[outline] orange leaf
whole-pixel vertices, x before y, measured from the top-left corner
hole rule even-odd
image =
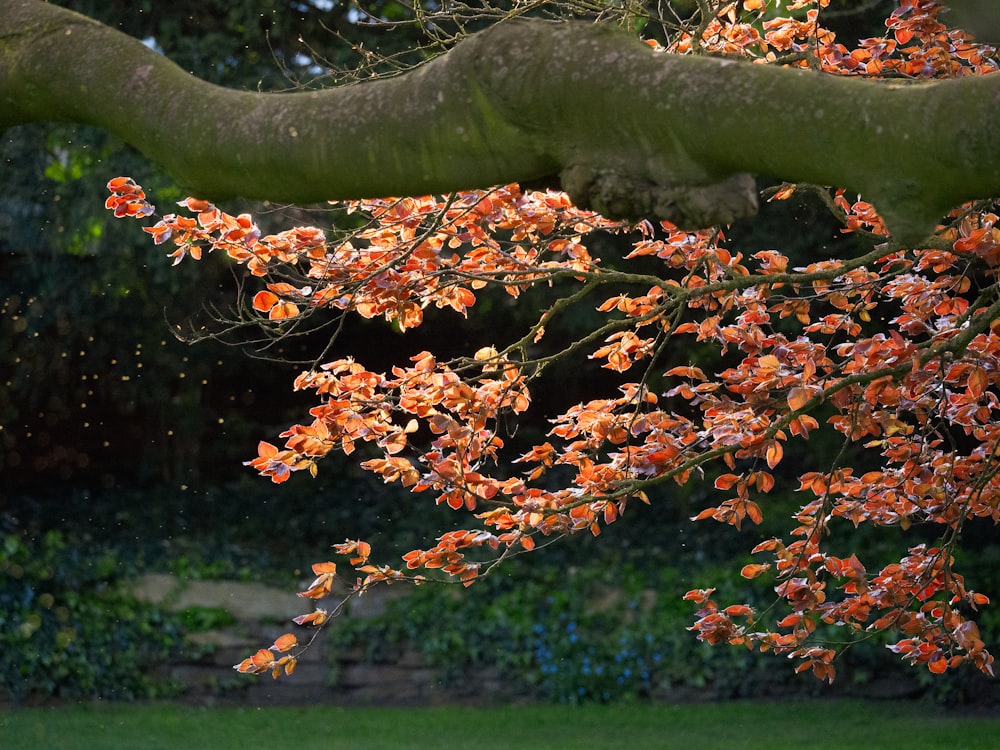
[[[280,320],[289,319],[295,317],[299,314],[299,309],[297,305],[288,301],[283,301],[271,307],[268,316],[270,320]]]
[[[727,490],[731,488],[739,481],[739,477],[735,474],[728,473],[719,476],[715,481],[714,485],[716,489],[723,490]]]
[[[260,667],[265,667],[274,661],[274,654],[268,649],[260,649],[250,658],[250,662],[255,666]]]
[[[783,454],[783,449],[779,442],[775,440],[769,442],[766,452],[766,460],[769,468],[773,469],[782,460]]]
[[[691,590],[685,593],[682,600],[688,600],[700,604],[708,600],[711,595],[715,591],[714,587],[709,589],[701,589]]]
[[[794,411],[801,409],[809,402],[812,397],[812,393],[810,389],[802,387],[794,387],[789,390],[787,397],[787,401],[790,408]]]
[[[261,458],[271,458],[277,454],[278,450],[276,446],[265,441],[259,441],[258,446],[258,453]]]
[[[297,637],[291,633],[285,633],[276,640],[272,646],[273,649],[279,652],[285,652],[298,645]]]
[[[187,207],[189,210],[200,213],[208,210],[212,205],[209,201],[197,199],[192,197],[188,197],[177,204]]]
[[[317,608],[314,612],[296,617],[292,621],[299,625],[320,625],[326,621],[328,617],[327,611],[322,609]]]
[[[710,507],[705,509],[695,516],[690,518],[693,521],[703,520],[714,516],[718,509],[714,507]]]
[[[940,652],[937,656],[928,662],[928,670],[935,674],[943,674],[948,668],[948,661]]]
[[[747,564],[741,570],[741,576],[748,579],[755,578],[763,572],[767,570],[770,566],[766,564]]]
[[[107,183],[107,190],[115,192],[123,192],[123,190],[133,185],[133,179],[128,177],[121,176],[114,178]]]
[[[781,200],[785,200],[791,196],[795,191],[798,185],[791,183],[784,183],[781,187],[768,201]]]
[[[678,366],[666,372],[665,375],[681,376],[704,381],[708,379],[700,368],[692,366]]]
[[[976,398],[980,398],[989,384],[989,379],[987,374],[983,368],[979,367],[974,367],[969,374],[968,379],[968,389],[970,394]]]
[[[278,296],[269,291],[263,290],[256,294],[253,300],[252,305],[255,310],[262,312],[268,312],[280,301]]]

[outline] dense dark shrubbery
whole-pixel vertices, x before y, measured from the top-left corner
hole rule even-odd
[[[201,611],[170,618],[123,595],[121,582],[144,570],[169,571],[187,578],[265,579],[291,588],[309,564],[327,558],[330,544],[349,535],[374,540],[380,559],[424,543],[435,530],[447,528],[448,510],[430,507],[428,513],[400,513],[410,497],[355,469],[345,468],[317,481],[291,482],[279,491],[258,480],[181,491],[174,488],[63,495],[62,502],[21,500],[18,526],[32,531],[0,535],[0,687],[14,695],[123,698],[151,695],[168,688],[149,679],[150,669],[181,645],[182,631],[218,625],[215,613]],[[774,597],[763,582],[740,579],[744,553],[784,515],[774,510],[764,526],[740,532],[710,523],[693,528],[683,519],[701,499],[676,495],[607,528],[599,539],[582,537],[512,561],[467,590],[447,585],[426,585],[391,603],[388,613],[373,620],[342,619],[330,632],[339,648],[362,648],[371,660],[393,660],[403,648],[416,648],[446,680],[459,681],[480,669],[498,669],[524,696],[563,702],[607,702],[654,699],[691,691],[709,699],[750,696],[768,692],[814,694],[822,688],[814,679],[795,676],[786,661],[733,648],[700,644],[688,630],[695,608],[680,598],[687,589],[717,585],[719,603],[751,602],[765,607]],[[837,687],[858,685],[889,676],[909,683],[940,701],[958,702],[976,699],[983,678],[969,668],[938,677],[902,666],[878,638],[856,644],[838,664]],[[975,526],[968,530],[968,547],[959,563],[970,585],[989,594],[997,590],[998,553],[992,544],[992,527]],[[1000,636],[1000,613],[987,606],[979,619],[985,641],[994,645]],[[896,539],[859,538],[859,549],[875,557],[890,555]],[[845,635],[831,628],[831,640]]]
[[[775,594],[739,576],[740,561],[699,566],[649,565],[642,570],[596,558],[592,564],[569,566],[542,558],[511,562],[508,569],[461,590],[449,585],[426,585],[389,604],[386,614],[372,620],[344,620],[332,632],[338,649],[362,648],[370,661],[393,660],[403,649],[414,648],[435,667],[445,682],[467,682],[476,670],[495,668],[524,696],[567,703],[632,701],[684,697],[719,699],[773,695],[817,695],[826,692],[825,683],[794,673],[786,660],[733,647],[706,645],[688,631],[696,609],[680,597],[690,588],[715,585],[719,602],[748,602],[765,609]],[[986,678],[970,667],[940,677],[902,664],[885,646],[887,639],[881,635],[857,642],[838,662],[837,692],[852,692],[876,681],[892,682],[900,694],[924,694],[937,702],[974,702]],[[1000,631],[1000,618],[987,614],[981,621],[985,638],[995,641]],[[831,627],[825,637],[842,641],[846,634]],[[681,571],[698,569],[692,578]]]
[[[347,462],[338,466],[331,460],[327,471],[316,480],[300,475],[279,488],[252,475],[232,482],[200,483],[190,486],[163,485],[94,491],[82,489],[6,495],[0,490],[0,501],[20,528],[29,529],[34,536],[52,528],[68,532],[78,544],[114,548],[120,562],[135,571],[170,572],[189,579],[205,578],[267,581],[284,586],[295,586],[309,566],[330,554],[330,546],[349,537],[366,539],[386,558],[427,542],[450,521],[448,508],[425,506],[420,513],[400,512],[400,508],[414,508],[410,494]]]
[[[764,682],[789,682],[790,676],[767,661],[746,651],[699,644],[686,628],[691,623],[692,607],[680,598],[689,585],[674,568],[665,568],[653,575],[604,563],[568,568],[536,561],[510,564],[511,569],[482,580],[468,590],[432,584],[417,588],[410,596],[391,602],[386,614],[374,620],[347,620],[337,626],[332,637],[341,649],[363,647],[371,661],[394,658],[400,648],[413,647],[429,661],[446,681],[469,677],[469,670],[496,667],[527,696],[568,703],[651,699],[675,689],[696,689],[708,696],[722,698],[748,695]],[[750,583],[719,569],[713,580],[730,580],[723,595],[763,600]]]
[[[36,697],[127,699],[168,695],[172,686],[153,677],[151,668],[166,661],[181,646],[182,630],[177,620],[148,605],[137,602],[123,588],[118,559],[111,552],[86,549],[68,542],[63,534],[51,530],[35,540],[14,532],[4,535],[0,549],[0,690],[16,701]]]

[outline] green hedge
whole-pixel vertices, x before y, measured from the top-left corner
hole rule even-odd
[[[165,663],[180,647],[183,635],[179,622],[151,606],[137,602],[124,591],[118,558],[110,551],[92,551],[78,544],[71,544],[61,532],[50,531],[35,539],[16,533],[6,534],[0,548],[0,691],[16,702],[29,698],[124,699],[155,697],[170,694],[173,685],[155,678],[155,666]]]
[[[20,699],[32,696],[94,697],[124,699],[168,694],[171,686],[155,679],[156,669],[180,649],[184,631],[223,625],[216,613],[196,610],[171,617],[129,598],[123,584],[127,576],[149,570],[174,572],[189,578],[263,579],[292,589],[310,563],[329,556],[329,544],[354,534],[374,541],[380,557],[423,543],[452,516],[401,512],[400,496],[353,471],[276,492],[264,481],[210,486],[186,492],[170,488],[71,495],[19,504],[18,522],[0,522],[0,690]],[[702,644],[689,631],[695,608],[680,598],[687,589],[717,585],[720,603],[750,602],[766,607],[774,598],[764,578],[747,582],[737,574],[754,542],[778,529],[746,529],[736,536],[730,528],[706,524],[693,531],[683,519],[699,501],[676,496],[668,503],[608,528],[599,539],[581,537],[511,561],[469,589],[441,584],[421,587],[391,604],[385,616],[371,620],[343,619],[327,634],[343,649],[362,649],[371,661],[391,661],[404,649],[416,648],[446,681],[468,680],[478,669],[496,669],[524,696],[567,703],[653,700],[687,690],[709,698],[752,696],[774,691],[812,694],[824,688],[813,679],[794,675],[787,660]],[[885,638],[854,645],[838,663],[837,690],[887,677],[908,680],[939,701],[959,702],[977,698],[984,681],[972,668],[939,677],[903,666],[884,646]],[[965,529],[960,567],[969,585],[991,595],[1000,590],[1000,552],[992,524],[972,523]],[[867,557],[890,559],[909,537],[869,533],[853,541]],[[989,605],[977,617],[988,647],[1000,641],[1000,609]],[[157,535],[133,533],[139,523]],[[65,530],[22,533],[21,528]],[[829,638],[839,640],[844,634],[831,628]],[[274,534],[276,513],[283,533]]]
[[[405,648],[417,650],[446,683],[475,685],[475,671],[496,668],[514,691],[526,697],[565,703],[606,703],[685,698],[722,699],[776,695],[809,697],[828,693],[854,694],[877,680],[887,680],[941,704],[975,701],[987,678],[970,667],[939,676],[902,664],[885,646],[888,637],[880,635],[856,643],[837,661],[837,680],[832,688],[808,675],[796,675],[788,659],[726,646],[708,646],[686,629],[693,623],[695,607],[681,598],[686,589],[716,585],[718,602],[749,602],[764,610],[775,596],[764,586],[739,577],[740,564],[703,566],[695,576],[684,577],[677,566],[642,569],[604,563],[570,567],[548,564],[542,558],[519,563],[464,590],[446,584],[417,587],[410,596],[392,600],[385,614],[373,619],[345,619],[331,632],[337,649],[361,649],[368,661],[393,661]],[[1000,635],[998,618],[986,613],[981,622],[987,639]],[[829,627],[825,637],[832,642],[843,640],[844,631]]]
[[[370,661],[392,661],[403,648],[416,648],[446,682],[465,680],[477,669],[497,668],[518,692],[530,697],[566,703],[613,702],[653,699],[677,688],[693,688],[714,699],[750,695],[764,683],[788,683],[795,679],[786,665],[737,649],[706,646],[686,629],[692,622],[693,608],[680,597],[690,587],[672,567],[651,575],[633,569],[598,564],[566,568],[536,561],[510,564],[509,569],[461,590],[449,585],[424,585],[409,596],[392,601],[384,615],[370,620],[346,619],[332,631],[336,647],[345,650],[361,648]],[[761,593],[740,578],[720,595],[761,600]],[[714,580],[727,580],[722,570]],[[813,686],[805,683],[801,688],[809,692]]]

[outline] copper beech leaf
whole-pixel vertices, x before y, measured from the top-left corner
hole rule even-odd
[[[797,411],[805,407],[809,402],[813,395],[811,389],[803,387],[794,387],[790,389],[786,398],[789,406],[793,411]]]
[[[278,296],[271,292],[266,290],[262,290],[257,293],[253,299],[252,305],[255,310],[262,312],[269,312],[280,300]]]

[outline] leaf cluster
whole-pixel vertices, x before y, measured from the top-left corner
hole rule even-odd
[[[710,477],[719,495],[693,516],[740,528],[763,523],[765,501],[777,486],[788,445],[824,433],[840,440],[840,454],[797,469],[801,500],[789,530],[754,546],[763,561],[743,566],[744,579],[771,578],[773,604],[719,603],[715,587],[693,589],[684,596],[699,608],[693,628],[702,641],[786,655],[819,678],[833,681],[839,645],[828,643],[828,627],[839,627],[858,640],[891,629],[900,637],[889,649],[936,675],[966,662],[991,675],[993,661],[973,616],[989,599],[966,584],[955,557],[963,526],[972,519],[1000,520],[1000,435],[994,415],[1000,404],[1000,298],[997,291],[1000,221],[992,202],[957,207],[922,248],[900,244],[870,203],[841,189],[786,183],[764,192],[774,202],[810,190],[846,233],[861,237],[861,255],[796,264],[775,248],[746,253],[729,241],[724,227],[688,232],[666,222],[625,227],[573,206],[564,195],[506,186],[454,195],[347,202],[342,209],[362,217],[360,229],[344,236],[307,226],[265,235],[249,214],[232,215],[193,197],[180,202],[194,216],[165,215],[148,231],[156,243],[172,243],[175,261],[219,249],[262,282],[231,327],[259,326],[280,341],[325,315],[336,333],[349,316],[384,320],[404,331],[422,326],[430,306],[466,315],[482,287],[499,287],[516,299],[533,286],[569,284],[528,328],[447,360],[426,349],[381,371],[349,356],[317,361],[294,382],[318,398],[306,421],[282,432],[283,447],[262,440],[250,466],[280,485],[298,471],[316,476],[319,462],[334,451],[350,456],[363,445],[377,453],[359,464],[376,475],[475,519],[470,528],[447,531],[434,544],[407,552],[400,568],[373,563],[370,544],[356,539],[334,547],[359,574],[351,597],[376,585],[443,577],[466,586],[494,572],[498,563],[560,537],[589,532],[596,537],[637,502],[651,505],[650,490],[671,483],[682,486]],[[886,22],[889,34],[849,49],[818,23],[825,0],[797,0],[786,7],[803,15],[771,16],[762,2],[699,4],[702,22],[671,40],[671,51],[736,55],[764,63],[811,67],[842,76],[926,78],[987,74],[996,68],[996,51],[942,25],[935,3],[904,1]],[[590,362],[621,377],[613,394],[580,402],[552,416],[547,439],[511,456],[506,439],[533,401],[533,384],[554,360]],[[836,530],[845,525],[932,529],[933,542],[915,541],[888,562],[865,560],[836,546]],[[591,252],[583,240],[597,231],[634,233],[626,260],[657,259],[657,271],[613,268]],[[290,633],[237,666],[240,671],[290,673],[297,641]],[[602,314],[593,329],[568,344],[545,338],[550,324],[581,304]],[[109,182],[115,214],[142,218],[154,212],[140,188],[128,178]],[[668,352],[685,345],[715,347],[723,356],[718,371],[692,364],[668,365]],[[316,580],[301,596],[318,600],[333,592],[336,563],[314,565]],[[299,622],[324,623],[329,610],[318,608]]]

